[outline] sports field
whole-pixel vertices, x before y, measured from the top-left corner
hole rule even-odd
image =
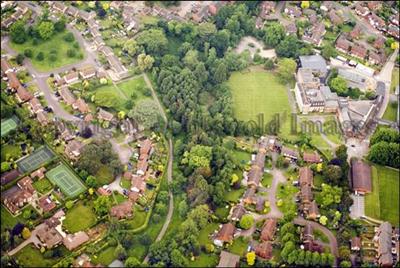
[[[17,161],[17,165],[19,169],[22,173],[29,172],[30,172],[36,169],[46,162],[55,157],[53,153],[50,150],[50,149],[44,146],[36,150],[31,154],[29,156],[25,157],[22,159]]]
[[[6,135],[11,131],[17,128],[17,123],[15,119],[14,118],[10,118],[1,121],[1,137],[5,136]]]
[[[77,176],[67,167],[62,164],[60,164],[60,165],[47,172],[46,175],[52,183],[57,185],[61,190],[64,193],[69,197],[74,197],[86,190],[86,188]]]

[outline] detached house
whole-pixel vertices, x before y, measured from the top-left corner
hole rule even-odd
[[[9,189],[2,193],[2,198],[4,205],[11,213],[15,215],[20,213],[20,209],[24,207],[26,204],[31,202],[36,196],[36,192],[32,185],[32,181],[30,177],[27,176],[22,179],[18,181],[17,185]]]
[[[89,236],[83,231],[79,231],[79,232],[72,234],[67,234],[63,239],[63,243],[66,248],[70,251],[72,251],[81,245],[89,241]]]
[[[79,81],[79,77],[78,73],[73,71],[74,72],[71,72],[65,75],[64,78],[65,83],[69,84],[73,84]]]
[[[76,101],[75,97],[72,93],[68,88],[68,86],[64,85],[64,87],[63,85],[59,91],[59,93],[62,98],[67,105],[71,105],[75,103]]]
[[[363,17],[367,16],[370,12],[368,8],[364,6],[360,3],[358,1],[355,6],[355,10],[356,14]]]
[[[100,108],[97,116],[99,120],[110,121],[113,119],[113,115],[110,113]]]
[[[255,252],[258,257],[265,259],[271,259],[273,255],[272,252],[273,248],[271,242],[267,241],[265,241],[257,245],[256,249],[255,247]]]
[[[351,42],[347,40],[342,36],[337,39],[335,47],[336,47],[336,49],[342,52],[347,54],[351,46]]]
[[[277,226],[277,221],[274,219],[267,219],[264,224],[262,229],[260,238],[264,241],[268,241],[273,240],[273,238],[275,234]]]
[[[90,112],[90,110],[88,104],[81,98],[80,98],[71,106],[75,109],[79,110],[80,113],[86,113]]]
[[[110,212],[111,216],[116,218],[118,219],[127,218],[131,218],[133,215],[133,208],[132,210],[133,203],[130,201],[126,201],[122,203],[113,207],[112,207]]]
[[[29,107],[32,114],[39,113],[37,112],[43,111],[43,108],[39,100],[35,97],[33,97],[29,102]]]
[[[371,167],[366,163],[361,160],[353,160],[351,164],[351,177],[352,187],[353,191],[357,194],[363,194],[368,193],[372,191],[371,174]]]
[[[350,51],[350,55],[361,59],[365,59],[365,58],[367,54],[367,50],[364,46],[357,44],[353,44]]]
[[[225,223],[227,224],[223,224],[221,228],[214,238],[214,244],[220,247],[221,247],[225,244],[223,243],[228,243],[232,241],[234,237],[234,234],[236,230],[235,226],[231,223]]]
[[[287,158],[292,160],[297,161],[298,157],[299,159],[299,154],[297,150],[289,149],[291,148],[285,147],[283,145],[281,152],[282,155]]]
[[[69,141],[65,147],[65,152],[68,157],[72,159],[77,159],[80,155],[81,151],[84,146],[84,144],[76,140],[71,140],[70,143]]]
[[[222,267],[224,268],[229,267],[236,268],[234,267],[239,267],[240,260],[240,256],[238,255],[236,255],[226,251],[221,251],[220,256],[220,260],[218,265],[216,266],[218,267]]]

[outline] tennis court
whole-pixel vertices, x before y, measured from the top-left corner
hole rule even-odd
[[[52,183],[57,185],[61,190],[64,193],[69,197],[74,197],[86,190],[86,188],[77,176],[67,167],[63,164],[60,164],[60,165],[51,170],[46,173],[46,175]]]
[[[38,168],[43,164],[51,159],[55,156],[50,150],[50,149],[45,146],[36,150],[31,154],[29,156],[25,157],[20,160],[17,161],[17,165],[19,169],[22,173],[29,172],[30,172]]]
[[[14,118],[10,118],[1,121],[1,137],[2,137],[6,135],[11,131],[17,128],[17,122]]]

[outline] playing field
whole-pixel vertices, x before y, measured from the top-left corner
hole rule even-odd
[[[5,136],[6,135],[11,131],[17,128],[17,123],[15,119],[14,118],[10,118],[1,121],[1,137]]]
[[[34,151],[33,153],[26,157],[16,162],[19,169],[22,173],[29,172],[30,172],[36,169],[46,162],[54,157],[54,155],[50,150],[50,149],[44,146]]]
[[[52,183],[57,185],[61,190],[64,193],[69,197],[74,197],[85,191],[86,188],[77,176],[67,167],[62,164],[60,164],[60,165],[51,170],[46,173],[46,175]]]
[[[257,121],[260,114],[263,114],[264,118],[264,123],[267,123],[275,114],[282,113],[285,111],[290,114],[290,108],[287,93],[284,85],[280,84],[274,74],[260,69],[261,70],[253,70],[246,73],[236,72],[232,74],[228,82],[228,84],[231,90],[233,99],[234,114],[237,119],[246,121],[251,120]]]

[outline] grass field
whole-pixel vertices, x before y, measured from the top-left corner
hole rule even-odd
[[[19,264],[23,267],[50,267],[52,266],[59,261],[62,257],[54,258],[50,258],[46,259],[42,253],[36,248],[31,244],[26,246],[15,255],[16,258]],[[61,247],[63,254],[60,256],[63,256],[67,251],[65,247]]]
[[[189,267],[216,267],[218,263],[219,259],[219,257],[215,254],[207,254],[202,252],[199,256],[197,256],[195,260],[193,262],[189,262]]]
[[[54,157],[54,155],[48,148],[44,146],[34,151],[33,153],[26,157],[22,159],[17,161],[17,165],[18,167],[23,173],[32,171],[40,167],[40,166]]]
[[[20,158],[22,153],[21,148],[19,145],[16,145],[6,144],[1,146],[1,162],[3,162],[7,160],[5,159],[11,158],[16,159]]]
[[[64,221],[63,220],[63,225],[70,233],[74,233],[79,231],[83,231],[91,227],[96,221],[96,216],[94,213],[93,208],[91,204],[87,204],[85,205],[81,202],[75,204],[74,205],[71,209],[66,212],[66,217]]]
[[[63,37],[69,32],[65,31],[63,32],[54,34],[49,40],[43,41],[39,41],[39,44],[33,46],[32,39],[22,44],[10,43],[12,48],[19,53],[23,54],[25,49],[31,49],[33,52],[33,57],[30,59],[32,63],[36,70],[44,72],[47,71],[80,61],[82,60],[78,56],[74,57],[68,57],[66,52],[70,49],[75,51],[77,55],[83,53],[80,48],[77,49],[73,47],[73,42],[66,42]],[[49,56],[52,50],[58,51],[57,52],[55,61],[50,61]],[[44,56],[44,60],[40,61],[36,59],[37,53],[43,52]]]
[[[86,190],[86,188],[77,176],[67,167],[62,164],[60,164],[60,165],[51,170],[46,173],[46,175],[52,183],[57,185],[62,191],[64,193],[69,197],[74,197]]]
[[[105,185],[111,183],[114,179],[114,178],[110,170],[106,165],[102,165],[99,169],[97,173],[96,174],[97,181],[99,185]]]
[[[289,104],[285,86],[278,82],[276,77],[270,72],[259,70],[255,70],[246,73],[236,72],[232,74],[228,82],[229,87],[231,88],[233,100],[234,113],[237,119],[246,121],[251,120],[257,121],[259,114],[263,114],[265,123],[269,122],[275,114],[281,113],[285,111],[289,114],[291,110]]]
[[[228,249],[228,251],[234,254],[236,254],[242,257],[244,256],[247,250],[248,245],[249,243],[243,237],[239,237],[235,239],[233,243]]]
[[[15,217],[11,214],[8,211],[2,204],[1,207],[1,232],[2,232],[7,228],[12,229],[15,225],[16,223],[21,222],[19,223],[24,223],[25,221],[21,216],[21,215]]]
[[[396,121],[397,117],[398,101],[394,102],[389,102],[388,106],[387,107],[383,116],[383,120],[384,119],[392,121]]]
[[[1,121],[1,132],[0,130],[1,137],[5,136],[6,135],[13,130],[17,128],[18,125],[15,119],[14,118],[10,118]]]
[[[392,93],[396,92],[395,91],[396,86],[399,85],[400,75],[400,69],[396,67],[397,68],[394,68],[392,73],[392,77],[391,82],[392,80],[390,91]]]
[[[43,179],[38,180],[33,183],[33,187],[39,192],[43,194],[49,192],[53,187],[53,186],[50,181],[46,178],[41,178]]]
[[[365,212],[367,216],[374,218],[383,220],[388,221],[394,225],[399,226],[399,209],[399,189],[400,185],[399,180],[399,170],[394,169],[380,166],[375,166],[375,164],[372,168],[372,185],[373,189],[372,193],[366,195],[365,200]]]
[[[244,188],[236,189],[231,188],[231,191],[225,193],[224,200],[227,202],[238,202],[238,201],[242,196],[244,194],[245,190]]]
[[[95,256],[98,258],[92,257],[92,262],[95,264],[109,265],[115,258],[114,256],[114,252],[116,247],[108,247],[102,251],[97,255]]]

